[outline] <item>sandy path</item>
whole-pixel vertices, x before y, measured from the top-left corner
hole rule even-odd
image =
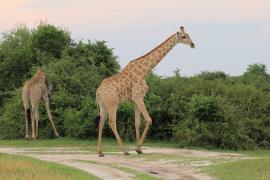
[[[128,156],[119,155],[119,152],[112,153],[101,158],[97,157],[97,155],[87,154],[82,153],[90,153],[77,148],[7,148],[0,148],[0,152],[4,153],[28,156],[38,159],[61,164],[77,168],[92,174],[103,179],[134,179],[137,175],[126,171],[121,168],[127,168],[138,173],[142,173],[164,179],[170,179],[174,180],[179,179],[183,180],[190,179],[192,180],[199,179],[205,180],[212,179],[209,175],[197,173],[196,169],[185,166],[178,165],[165,160],[145,160],[143,155],[138,158],[132,158]],[[169,148],[164,148],[148,147],[143,149],[145,154],[162,154],[175,155],[184,157],[213,158],[224,158],[232,160],[244,158],[242,154],[222,153],[207,151],[203,151]]]

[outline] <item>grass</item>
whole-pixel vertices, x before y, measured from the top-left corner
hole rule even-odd
[[[97,142],[96,140],[85,140],[75,139],[63,137],[61,138],[53,139],[49,139],[31,140],[18,139],[14,140],[0,140],[0,147],[6,147],[4,146],[13,147],[84,147],[91,146],[95,147],[95,146]],[[110,140],[104,139],[104,143],[112,144],[112,141]]]
[[[269,180],[270,176],[270,158],[260,158],[256,159],[252,159],[236,161],[232,162],[228,162],[221,164],[207,167],[204,171],[220,180]]]
[[[47,179],[68,180],[74,180],[72,179],[80,180],[91,179],[95,180],[100,178],[98,178],[83,171],[81,171],[77,169],[53,163],[51,163],[26,157],[12,155],[2,154],[0,152],[0,179],[8,179],[13,180],[17,179],[24,180],[38,179],[43,180]]]
[[[4,146],[13,147],[90,147],[88,146],[96,147],[97,143],[97,139],[84,140],[65,137],[60,137],[62,138],[50,139],[30,140],[19,139],[5,140],[0,140],[0,147],[6,147]],[[175,144],[170,142],[169,143],[157,141],[153,141],[155,142],[146,142],[146,146],[155,147],[177,147],[179,146]],[[113,146],[117,146],[117,142],[115,139],[103,138],[102,142],[106,147],[106,145]],[[123,142],[128,146],[135,146],[135,142]]]
[[[270,150],[266,150],[258,149],[259,150],[249,151],[239,151],[240,154],[244,154],[251,157],[270,157]]]

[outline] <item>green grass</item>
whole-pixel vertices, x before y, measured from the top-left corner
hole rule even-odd
[[[74,179],[79,180],[94,179],[92,180],[98,179],[100,179],[83,171],[73,168],[53,163],[51,163],[26,157],[12,155],[2,154],[0,152],[0,179],[8,179],[13,180],[18,179],[22,180],[39,179],[47,179],[68,180],[72,180]]]
[[[97,142],[96,140],[82,140],[69,138],[63,137],[61,138],[53,139],[49,139],[31,140],[26,140],[22,139],[14,140],[0,140],[0,147],[6,147],[4,146],[13,147],[85,147],[90,146],[95,147]],[[104,143],[108,144],[112,144],[113,142],[110,140],[104,139]]]
[[[50,139],[29,140],[20,139],[10,140],[0,140],[0,147],[8,146],[9,147],[85,147],[89,146],[96,147],[97,143],[97,139],[84,140],[65,137],[60,137],[62,138]],[[157,147],[178,147],[178,145],[170,142],[168,143],[166,142],[155,141],[151,142],[146,142],[145,144],[146,146]],[[107,138],[103,138],[102,142],[105,147],[107,145],[112,146],[118,146],[117,141],[114,139]],[[135,146],[135,142],[124,142],[125,145],[130,146]]]
[[[265,150],[260,149],[256,150],[252,151],[253,150],[247,151],[239,151],[240,154],[244,154],[251,157],[270,157],[270,150]]]
[[[236,161],[232,162],[228,162],[221,164],[207,167],[207,168],[203,171],[215,177],[220,180],[269,180],[270,178],[270,158],[260,158],[256,159],[252,159]]]

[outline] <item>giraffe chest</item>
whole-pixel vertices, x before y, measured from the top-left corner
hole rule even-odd
[[[134,79],[130,79],[129,78],[128,83],[122,84],[120,83],[117,88],[118,90],[118,95],[120,102],[123,102],[131,100],[136,96],[137,97],[141,97],[143,98],[146,94],[148,90],[148,87],[144,79],[138,79],[135,81]]]
[[[122,83],[117,84],[118,95],[120,102],[122,102],[130,100],[131,94],[131,82],[127,81],[128,82]]]

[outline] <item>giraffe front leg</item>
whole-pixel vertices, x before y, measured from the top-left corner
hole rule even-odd
[[[140,140],[139,141],[137,145],[137,148],[140,149],[143,144],[146,137],[147,131],[148,133],[149,128],[152,124],[152,120],[145,106],[143,99],[135,99],[134,101],[138,108],[142,114],[145,120],[146,120],[146,124],[142,135]]]
[[[140,139],[140,134],[141,118],[141,113],[136,104],[135,104],[134,108],[135,112],[135,122],[136,138],[136,143],[138,146]],[[137,146],[135,149],[135,150],[138,154],[142,154],[143,153],[140,147]]]
[[[58,137],[60,137],[55,126],[52,115],[50,111],[49,104],[49,99],[46,95],[46,97],[43,97],[43,98],[45,102],[45,108],[48,115],[49,120],[53,128],[55,136]]]

